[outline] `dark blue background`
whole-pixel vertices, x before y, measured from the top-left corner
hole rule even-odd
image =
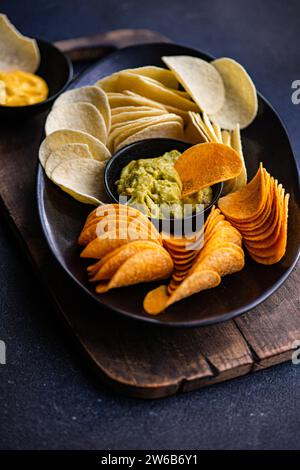
[[[58,324],[45,296],[37,286],[34,275],[15,242],[11,233],[0,217],[0,338],[7,343],[7,366],[0,366],[0,448],[19,449],[171,449],[232,449],[300,448],[300,412],[297,400],[300,387],[300,369],[290,363],[210,388],[158,401],[144,401],[129,399],[114,395],[100,386],[81,362],[73,346]],[[0,8],[23,33],[52,41],[124,27],[149,28],[162,32],[177,42],[198,48],[216,56],[226,55],[236,59],[246,66],[260,91],[270,100],[286,123],[296,154],[300,155],[299,125],[300,107],[291,103],[291,82],[300,78],[299,34],[300,3],[296,0],[241,0],[237,1],[229,0],[153,0],[149,1],[123,0],[41,0],[31,1],[1,0]]]

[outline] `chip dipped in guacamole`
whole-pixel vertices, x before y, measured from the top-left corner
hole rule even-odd
[[[201,190],[184,199],[180,199],[182,188],[182,184],[179,176],[173,165],[181,154],[178,150],[173,150],[160,157],[144,159],[134,160],[124,167],[121,173],[120,178],[115,184],[117,185],[117,191],[120,196],[126,196],[130,198],[127,204],[135,206],[143,206],[147,215],[161,219],[171,217],[181,218],[192,213],[196,208],[196,204],[208,205],[212,200],[212,188],[208,187]]]

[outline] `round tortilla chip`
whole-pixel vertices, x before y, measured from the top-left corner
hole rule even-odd
[[[134,93],[128,90],[126,90],[122,93],[107,92],[107,95],[112,112],[115,108],[126,107],[136,107],[145,106],[158,109],[165,110],[164,105],[155,101]]]
[[[111,114],[113,119],[121,113],[132,113],[148,111],[157,111],[163,113],[167,112],[166,111],[165,109],[155,108],[157,107],[147,106],[142,105],[140,106],[124,106],[116,107],[111,110]],[[128,119],[131,120],[133,119]]]
[[[222,108],[225,97],[225,92],[222,78],[217,70],[208,62],[200,58],[189,56],[165,56],[161,58],[165,64],[171,69],[178,80],[190,95],[201,110],[209,114],[215,114]]]
[[[103,176],[105,164],[89,158],[76,158],[78,159],[67,160],[56,167],[52,172],[51,176],[51,180],[74,198],[81,202],[97,205],[103,200],[107,198],[103,183]]]
[[[126,70],[129,72],[148,77],[157,81],[164,85],[165,87],[177,89],[179,84],[176,78],[173,73],[166,69],[161,67],[153,66],[145,66]]]
[[[109,91],[120,92],[127,90],[133,91],[135,93],[165,105],[169,105],[187,111],[197,111],[198,109],[197,105],[185,97],[185,94],[177,90],[167,88],[160,83],[147,77],[135,74],[130,72],[122,71],[113,76],[109,77],[106,81],[102,80],[95,85],[102,87],[107,93]]]
[[[4,71],[21,70],[27,72],[34,73],[38,69],[40,62],[40,53],[36,40],[24,36],[15,28],[4,14],[0,14],[0,70]]]
[[[102,116],[96,107],[89,103],[78,102],[76,103],[67,103],[56,106],[52,109],[47,118],[45,126],[45,131],[47,136],[55,131],[65,129],[77,130],[85,132],[93,136],[101,142],[105,144],[107,139],[107,132],[105,122]]]
[[[47,159],[45,165],[45,171],[47,175],[50,179],[53,171],[58,165],[64,161],[69,160],[76,158],[86,158],[93,159],[88,146],[89,145],[73,143],[71,144],[65,144],[61,146],[57,149],[52,152]]]
[[[98,87],[94,86],[86,86],[77,88],[64,92],[55,100],[54,107],[58,106],[63,104],[70,103],[82,102],[89,103],[95,106],[103,117],[106,125],[107,133],[109,132],[111,123],[111,113],[109,103],[106,94],[103,90]]]
[[[201,189],[212,185],[222,181],[225,181],[239,174],[242,166],[240,158],[237,152],[231,148],[219,143],[203,143],[191,147],[182,153],[176,162],[174,166],[178,173],[181,179],[183,187],[181,197],[183,198]]]
[[[134,142],[147,139],[158,138],[166,138],[178,140],[183,140],[183,127],[179,122],[175,121],[171,121],[169,122],[163,122],[151,125],[135,133],[127,138],[117,145],[114,151],[118,151],[121,148]]]
[[[110,133],[108,141],[108,145],[112,150],[119,146],[123,140],[127,139],[130,136],[137,132],[149,127],[150,125],[166,122],[174,121],[180,123],[183,127],[183,122],[181,118],[175,114],[171,114],[167,113],[159,116],[145,117],[123,123],[118,124],[113,127]]]
[[[190,112],[190,110],[188,113],[188,117],[186,125],[184,132],[184,140],[190,143],[196,144],[201,143],[208,142],[210,141],[209,137],[206,132],[204,132],[202,128],[199,125],[195,117],[196,113]]]
[[[85,132],[75,130],[63,129],[54,132],[49,135],[45,138],[40,146],[39,151],[39,160],[42,166],[45,167],[46,162],[51,153],[56,150],[63,145],[68,144],[87,144],[93,159],[101,161],[104,161],[110,158],[111,156],[110,152],[104,144],[94,137],[90,135]]]
[[[247,72],[241,65],[232,59],[226,58],[221,58],[211,62],[222,78],[225,88],[225,100],[222,107],[217,111],[209,112],[211,121],[217,123],[222,129],[233,130],[239,123],[241,130],[250,125],[255,118],[258,110],[257,92],[254,84]]]
[[[133,121],[142,118],[156,116],[160,116],[168,113],[167,112],[167,111],[156,109],[141,110],[138,107],[136,111],[123,112],[123,111],[118,113],[118,114],[112,116],[112,126],[115,126],[115,124],[126,123],[129,121]]]

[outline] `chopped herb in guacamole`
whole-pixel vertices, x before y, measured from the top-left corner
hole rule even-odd
[[[206,205],[210,203],[212,199],[212,191],[211,187],[206,188],[182,200],[180,199],[182,187],[182,183],[178,174],[174,167],[175,162],[181,154],[177,150],[173,150],[160,157],[154,158],[134,160],[124,167],[121,173],[120,178],[116,183],[117,187],[117,191],[119,195],[130,197],[129,204],[136,206],[144,206],[147,215],[157,218],[163,218],[171,216],[180,218],[187,215],[187,207],[183,213],[184,204],[189,204],[189,213],[196,209],[196,204],[202,204]]]

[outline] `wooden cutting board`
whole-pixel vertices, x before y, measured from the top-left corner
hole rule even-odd
[[[1,208],[11,226],[36,269],[43,285],[62,319],[66,322],[100,379],[119,392],[136,397],[153,398],[168,396],[210,385],[257,371],[291,359],[294,341],[300,338],[299,291],[300,274],[297,266],[285,283],[275,294],[254,310],[233,320],[220,324],[197,329],[162,329],[124,319],[94,304],[84,293],[80,291],[60,268],[50,253],[39,224],[35,188],[38,148],[42,137],[45,114],[26,122],[12,124],[0,123],[0,184]],[[129,34],[131,43],[144,41],[140,31],[137,35],[131,30]],[[78,45],[63,43],[64,50],[75,50]],[[115,36],[115,46],[122,47],[122,37]],[[98,48],[103,51],[98,37]],[[77,51],[76,59],[81,58]],[[150,40],[155,39],[153,32]]]

